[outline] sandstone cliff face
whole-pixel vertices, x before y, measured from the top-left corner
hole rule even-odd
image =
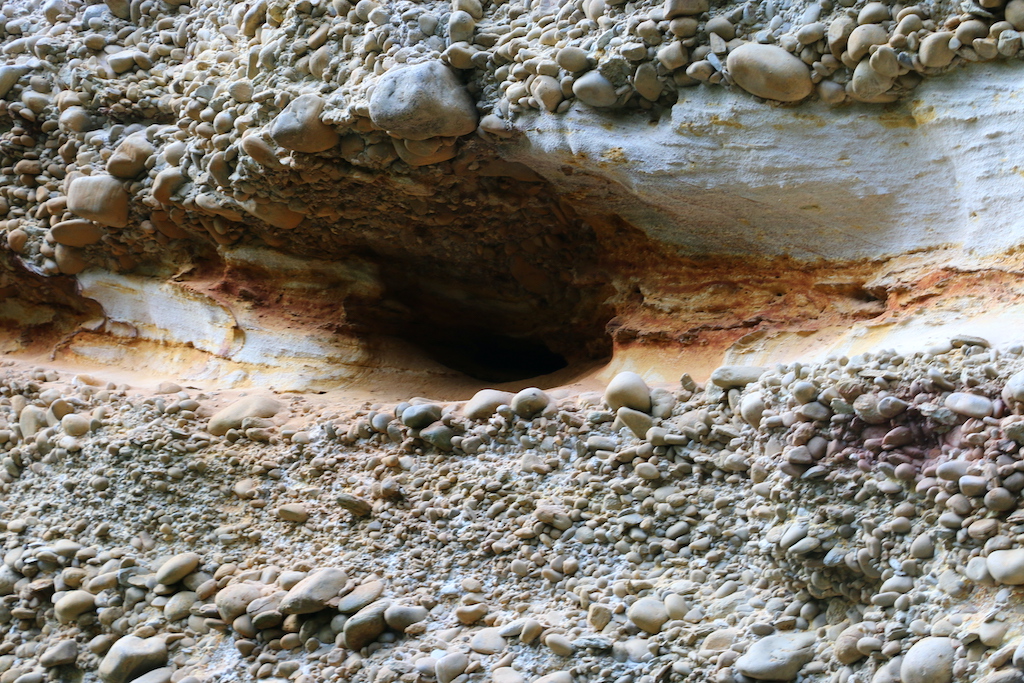
[[[708,333],[699,311],[678,303],[678,269],[699,270],[699,260],[739,258],[707,269],[734,291],[750,291],[750,283],[809,271],[818,291],[842,292],[835,306],[849,324],[886,293],[852,294],[895,271],[888,259],[931,252],[937,263],[984,268],[1018,241],[1015,115],[1021,9],[1013,2],[968,7],[752,3],[711,7],[702,2],[420,5],[334,2],[301,3],[17,2],[3,7],[3,217],[11,267],[58,279],[75,278],[85,299],[55,327],[60,353],[139,364],[156,354],[195,377],[294,377],[297,369],[324,386],[387,364],[454,379],[451,369],[493,382],[542,375],[566,364],[579,370],[652,333],[679,343]],[[736,316],[747,332],[806,314],[785,286],[779,306],[745,296]],[[532,367],[482,368],[473,358],[505,344],[511,356],[548,358]],[[815,270],[823,261],[848,274],[839,287]],[[736,308],[728,295],[711,308]],[[444,350],[478,338],[454,356]]]
[[[848,0],[650,1],[314,0],[5,0],[0,7],[0,533],[0,683],[216,683],[231,681],[401,683],[826,683],[1018,683],[1024,680],[1020,585],[1024,585],[1024,377],[1020,131],[1023,0],[908,4]]]

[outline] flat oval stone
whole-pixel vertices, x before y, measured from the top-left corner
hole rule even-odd
[[[573,683],[572,675],[566,671],[558,671],[553,673],[545,675],[535,680],[534,683]]]
[[[384,615],[387,626],[400,632],[403,632],[412,625],[425,620],[428,616],[428,612],[425,607],[418,605],[392,605],[385,610]]]
[[[852,31],[849,37],[847,47],[851,59],[858,61],[868,54],[870,47],[874,45],[881,45],[886,43],[888,39],[888,34],[884,27],[875,24],[860,25]]]
[[[383,633],[387,626],[384,615],[391,602],[387,600],[379,600],[362,609],[347,620],[344,625],[344,633],[346,646],[350,649],[357,651],[372,642]]]
[[[291,150],[306,153],[314,153],[324,151],[336,145],[339,139],[337,132],[330,126],[322,122],[320,116],[326,102],[319,96],[312,94],[304,94],[292,101],[275,119],[271,127],[271,137],[281,146]]]
[[[372,580],[362,584],[341,598],[337,608],[340,613],[354,613],[376,600],[382,593],[384,589],[384,585],[382,581],[378,580]]]
[[[767,637],[754,643],[736,662],[736,668],[744,675],[755,680],[788,681],[795,679],[800,669],[814,658],[814,647],[816,640],[814,634],[801,632]]]
[[[114,643],[100,664],[98,671],[99,677],[106,683],[126,683],[166,664],[168,655],[165,638],[157,636],[145,639],[129,635],[121,638]]]
[[[961,493],[967,496],[983,496],[987,489],[988,480],[984,477],[973,475],[964,475],[959,478],[958,483]]]
[[[229,623],[245,612],[248,605],[253,601],[260,597],[260,589],[257,585],[249,583],[240,583],[227,586],[217,593],[214,602],[222,619]]]
[[[434,404],[420,404],[408,407],[402,413],[400,417],[402,423],[411,428],[416,429],[423,429],[441,418],[442,412],[441,406]]]
[[[197,593],[190,591],[180,591],[171,597],[164,606],[164,616],[169,621],[174,621],[187,618],[191,607],[198,598]]]
[[[993,408],[992,401],[984,396],[980,396],[963,392],[955,392],[946,397],[945,403],[945,407],[957,414],[980,419],[991,415]]]
[[[60,623],[69,623],[75,620],[79,616],[84,613],[91,610],[95,607],[95,597],[89,592],[82,590],[75,590],[67,592],[63,597],[62,596],[54,606],[54,611],[57,618]]]
[[[438,660],[435,665],[435,677],[439,683],[449,683],[462,674],[468,666],[469,660],[465,654],[460,652],[454,652],[445,655]]]
[[[784,102],[799,101],[811,94],[813,87],[809,70],[806,64],[797,57],[778,46],[753,43],[745,43],[731,52],[727,59],[727,67],[732,78],[739,87],[756,96]]]
[[[586,69],[590,66],[587,52],[578,47],[572,46],[568,46],[560,49],[556,57],[557,64],[567,71],[572,72],[578,72]]]
[[[851,94],[860,101],[869,101],[884,94],[892,86],[894,79],[879,73],[873,68],[869,60],[863,60],[856,66],[851,83]]]
[[[103,235],[102,229],[90,221],[79,219],[71,219],[56,224],[50,230],[50,234],[57,243],[67,246],[78,247],[88,246],[99,242]]]
[[[72,639],[64,639],[46,650],[40,658],[39,662],[43,667],[50,668],[70,664],[75,662],[79,651],[77,642]]]
[[[239,400],[214,414],[210,419],[208,426],[208,431],[215,436],[222,436],[232,429],[238,429],[246,417],[253,417],[270,418],[277,414],[283,407],[281,403],[268,397],[260,396],[249,396]]]
[[[348,576],[343,570],[335,568],[323,568],[306,577],[292,588],[280,603],[279,611],[284,614],[306,614],[318,611],[326,606],[327,602],[336,597],[348,581]]]
[[[766,407],[763,398],[760,393],[752,393],[745,396],[740,405],[740,414],[745,421],[752,426],[758,427]]]
[[[506,641],[497,628],[485,628],[476,633],[473,637],[470,643],[470,648],[475,652],[486,655],[499,653],[503,651],[506,645]]]
[[[90,176],[83,176],[76,179],[71,183],[68,193],[68,210],[82,218],[105,226],[122,228],[127,226],[129,218],[129,197],[120,180],[104,173]]]
[[[130,135],[121,142],[107,163],[107,172],[114,177],[125,179],[133,179],[144,171],[147,159],[155,152],[153,145],[148,141],[144,132]]]
[[[132,679],[131,683],[170,683],[174,669],[167,667],[162,667],[149,672],[138,678]],[[269,682],[272,679],[265,679]]]
[[[516,394],[513,398],[511,405],[514,412],[525,419],[529,419],[541,412],[550,404],[550,397],[540,389],[535,387],[524,389]]]
[[[766,371],[766,368],[754,366],[721,366],[711,373],[710,379],[715,385],[726,389],[745,386],[758,380],[762,374]]]
[[[517,671],[510,667],[497,667],[491,673],[491,677],[492,683],[525,683],[525,678]]]
[[[277,511],[279,518],[285,521],[296,523],[305,523],[308,519],[308,512],[304,504],[300,503],[288,503],[280,506]]]
[[[439,450],[447,452],[453,449],[452,439],[456,434],[454,430],[446,425],[439,423],[423,429],[420,433],[420,437],[425,441]]]
[[[67,435],[74,436],[82,436],[88,433],[90,429],[90,420],[84,415],[72,413],[64,416],[61,420],[61,425]]]
[[[1007,381],[1002,394],[1005,402],[1009,403],[1010,400],[1020,401],[1024,401],[1024,371],[1020,371],[1011,376]]]
[[[930,68],[940,68],[948,65],[956,54],[949,46],[950,41],[953,37],[953,33],[948,31],[940,31],[928,35],[922,39],[918,55],[923,66]]]
[[[176,555],[166,561],[159,569],[156,573],[156,580],[160,583],[166,585],[171,585],[180,581],[197,568],[201,559],[197,553],[191,552]]]

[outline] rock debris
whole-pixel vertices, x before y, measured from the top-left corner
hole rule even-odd
[[[73,680],[127,683],[281,680],[617,683],[787,681],[1007,682],[1024,678],[1024,643],[1015,586],[1024,584],[1024,519],[1021,515],[1024,348],[994,349],[976,340],[903,355],[888,351],[762,368],[723,366],[702,386],[685,375],[676,387],[651,387],[635,372],[617,375],[603,394],[529,388],[515,394],[485,389],[464,403],[421,399],[342,411],[303,395],[219,395],[165,382],[157,393],[7,361],[0,384],[3,561],[0,572],[0,682]]]

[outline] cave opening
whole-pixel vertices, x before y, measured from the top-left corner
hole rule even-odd
[[[566,383],[611,359],[614,344],[609,325],[617,314],[614,289],[602,264],[604,252],[588,227],[574,222],[559,241],[524,241],[511,224],[482,232],[470,223],[450,234],[426,227],[415,250],[403,243],[388,246],[365,244],[349,252],[373,266],[376,280],[384,286],[365,299],[351,298],[345,302],[347,323],[362,339],[376,339],[381,353],[407,354],[402,363],[417,356],[470,379],[491,384],[531,383],[552,386]]]
[[[451,369],[481,381],[495,383],[514,382],[550,374],[570,366],[566,357],[554,350],[541,338],[511,336],[495,330],[472,326],[445,329],[434,326],[403,330],[402,337],[418,348],[431,359]]]
[[[539,386],[546,384],[555,385],[607,361],[612,356],[613,342],[608,326],[615,312],[603,302],[604,292],[567,289],[558,296],[543,300],[507,290],[497,294],[495,288],[486,281],[450,283],[446,286],[428,286],[410,270],[399,287],[392,286],[384,297],[371,305],[350,307],[351,321],[364,331],[363,338],[396,339],[408,350],[469,378],[490,384],[500,384],[533,381]]]

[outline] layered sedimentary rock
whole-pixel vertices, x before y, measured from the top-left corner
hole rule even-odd
[[[419,398],[347,409],[331,396],[190,390],[171,382],[135,388],[93,376],[8,365],[0,386],[4,559],[0,568],[2,675],[13,680],[153,681],[294,680],[409,681],[770,681],[893,680],[906,682],[1020,680],[1024,660],[1016,587],[1024,582],[1024,552],[1020,545],[1024,378],[1022,346],[995,350],[982,338],[962,335],[918,353],[879,352],[812,363],[719,367],[708,381],[649,386],[637,373],[620,373],[601,391],[485,390],[467,403]]]
[[[357,378],[374,365],[400,365],[443,376],[454,363],[443,351],[460,339],[491,339],[476,356],[507,339],[564,359],[517,373],[524,378],[567,363],[579,369],[650,333],[649,319],[670,310],[677,324],[656,324],[669,339],[705,334],[693,313],[673,304],[669,277],[692,258],[738,256],[761,276],[789,278],[794,266],[784,258],[825,259],[852,274],[840,289],[858,289],[901,268],[880,260],[933,249],[936,263],[1000,269],[987,259],[1018,243],[1014,135],[1021,11],[1014,2],[964,7],[755,3],[711,7],[702,2],[626,3],[396,5],[331,3],[6,3],[3,12],[3,226],[14,262],[42,276],[83,276],[84,292],[107,280],[89,315],[62,319],[60,353],[138,363],[158,350],[152,343],[193,344],[209,355],[175,352],[165,360],[196,376],[291,376],[298,362],[315,383]],[[140,289],[175,291],[196,312],[183,330],[123,310]],[[313,259],[322,264],[305,284],[268,297],[258,282],[301,280],[291,265]],[[726,286],[742,288],[747,275],[722,262]],[[755,305],[742,318],[772,317]],[[487,375],[474,362],[455,369]],[[495,379],[515,378],[516,371],[498,369]]]
[[[1024,585],[1022,312],[1019,135],[1024,0],[910,4],[839,0],[482,2],[302,0],[7,0],[0,8],[0,342],[7,356],[0,378],[0,682],[208,683],[223,681],[414,683],[748,683],[752,681],[1010,683],[1024,680],[1019,585]]]

